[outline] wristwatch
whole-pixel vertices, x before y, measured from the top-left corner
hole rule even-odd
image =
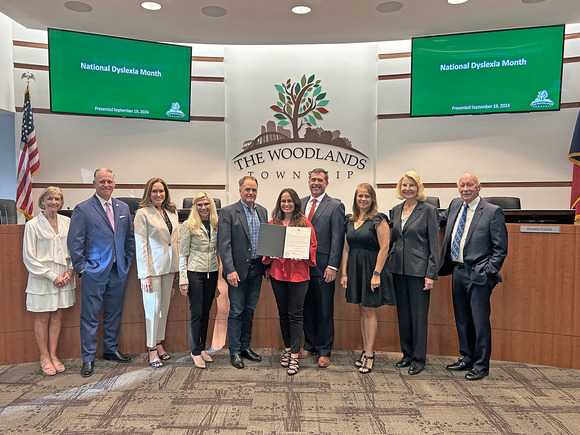
[[[373,273],[373,275],[378,276],[380,276],[380,272],[376,270],[374,270]]]

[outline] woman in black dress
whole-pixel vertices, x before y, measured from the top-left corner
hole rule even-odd
[[[361,373],[370,373],[374,363],[374,346],[377,329],[377,319],[376,308],[385,305],[395,305],[395,296],[391,273],[386,266],[386,262],[390,239],[390,232],[386,216],[378,211],[375,189],[369,183],[361,183],[356,190],[352,207],[353,213],[347,217],[345,242],[343,251],[341,285],[346,289],[346,302],[360,305],[361,321],[361,330],[364,348],[359,359],[355,363]]]

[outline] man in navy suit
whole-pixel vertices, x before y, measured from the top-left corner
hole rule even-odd
[[[489,374],[489,363],[491,350],[490,299],[492,290],[498,282],[502,281],[499,272],[507,254],[508,238],[504,215],[501,208],[486,202],[479,197],[481,186],[477,176],[467,173],[460,177],[457,184],[461,198],[454,199],[440,217],[440,227],[447,226],[441,252],[439,276],[452,274],[452,291],[454,312],[459,341],[459,348],[462,358],[446,367],[450,371],[468,371],[465,377],[469,380],[480,380]]]
[[[221,210],[218,225],[218,248],[223,267],[223,275],[228,284],[228,293],[230,304],[228,319],[228,342],[231,364],[238,369],[244,368],[242,357],[254,361],[262,361],[261,356],[254,352],[250,347],[251,336],[254,312],[258,301],[264,269],[261,256],[257,255],[257,247],[260,223],[268,223],[268,214],[266,209],[255,202],[257,196],[258,186],[257,178],[251,176],[244,176],[239,182],[240,201],[225,207]]]
[[[123,355],[118,351],[119,327],[124,299],[126,278],[134,256],[134,237],[129,208],[127,204],[110,197],[115,187],[114,174],[110,169],[100,168],[95,170],[93,183],[96,193],[92,197],[76,206],[72,214],[68,238],[68,244],[75,271],[82,277],[81,286],[81,315],[80,328],[83,365],[81,371],[81,376],[88,377],[93,374],[94,362],[97,346],[96,333],[99,321],[99,311],[103,306],[103,317],[104,359],[125,363],[131,362],[131,358]]]
[[[303,210],[313,225],[318,244],[316,256],[316,266],[310,268],[310,282],[304,305],[304,348],[299,355],[302,359],[314,354],[318,354],[318,367],[325,368],[330,365],[330,358],[334,337],[334,326],[333,319],[335,284],[336,274],[341,262],[344,237],[345,208],[339,199],[332,198],[325,193],[328,183],[328,172],[321,168],[316,168],[311,171],[308,182],[311,195],[301,199]]]

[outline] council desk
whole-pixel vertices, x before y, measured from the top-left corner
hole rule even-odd
[[[522,362],[574,368],[580,368],[580,236],[580,226],[566,225],[541,225],[560,229],[559,233],[520,231],[533,224],[507,224],[509,239],[508,255],[502,270],[503,282],[494,289],[492,297],[492,359]],[[26,311],[26,293],[27,272],[22,262],[23,225],[5,225],[0,227],[0,346],[0,365],[38,361],[39,353],[35,340],[33,328],[34,314]],[[458,356],[458,343],[453,315],[450,277],[441,277],[432,290],[429,323],[428,354]],[[125,354],[143,353],[145,349],[145,328],[140,285],[133,264],[128,280],[120,332],[119,349]],[[255,313],[252,342],[252,348],[281,348],[282,344],[275,301],[269,282],[265,280]],[[337,280],[335,299],[335,349],[350,349],[361,350],[362,346],[358,308],[345,302],[343,290]],[[176,291],[172,299],[167,326],[166,350],[188,350],[188,300]],[[80,282],[77,278],[77,304],[64,311],[59,346],[59,357],[64,358],[80,358]],[[399,352],[396,307],[385,306],[378,310],[377,350]],[[227,292],[222,284],[220,309],[214,301],[208,335],[208,344],[215,328],[224,337],[227,318]],[[101,346],[97,352],[98,357],[102,352]]]

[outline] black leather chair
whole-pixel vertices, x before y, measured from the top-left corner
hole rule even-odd
[[[131,219],[134,220],[135,214],[139,207],[139,203],[141,202],[141,198],[131,197],[115,197],[115,199],[119,200],[126,203],[129,207],[131,216]]]
[[[482,197],[482,199],[490,203],[498,206],[504,209],[521,209],[521,205],[520,198],[516,197],[501,197]]]
[[[17,224],[17,214],[16,201],[9,199],[0,199],[0,225],[9,224]]]
[[[190,210],[193,204],[193,197],[185,197],[187,198],[183,198],[182,209],[186,210]],[[216,209],[218,212],[221,208],[221,200],[218,198],[213,197],[214,202],[216,207]]]
[[[434,206],[439,209],[440,207],[440,201],[439,197],[429,196],[427,196],[425,200],[425,202]]]

